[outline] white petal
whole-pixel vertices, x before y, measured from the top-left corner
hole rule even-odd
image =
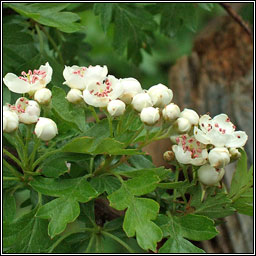
[[[111,75],[109,75],[108,78],[111,84],[112,84],[112,88],[113,90],[109,95],[111,99],[112,100],[116,99],[122,95],[124,90],[123,85],[120,80]]]
[[[230,139],[230,134],[225,133],[225,134],[220,133],[217,129],[213,127],[207,134],[208,138],[210,139],[211,143],[212,144],[217,147],[222,147],[226,145],[226,144]]]
[[[176,160],[180,163],[185,164],[189,164],[191,161],[191,153],[188,151],[184,152],[184,151],[181,146],[174,145],[173,144],[172,149],[175,154]]]
[[[205,144],[210,144],[211,142],[211,141],[206,134],[199,129],[198,128],[196,125],[194,128],[194,135],[196,139],[197,140],[202,143]]]
[[[226,130],[226,132],[230,133],[234,131],[235,130],[234,127],[233,123],[230,121],[229,117],[225,114],[220,114],[216,116],[215,116],[212,121],[213,121],[213,125],[217,123],[221,128]]]
[[[201,116],[199,120],[199,124],[200,128],[203,132],[207,133],[208,125],[209,124],[213,123],[212,122],[212,120],[210,116],[205,114],[206,115]]]
[[[96,107],[105,107],[107,106],[109,102],[109,98],[102,97],[102,98],[89,94],[91,93],[87,90],[84,90],[83,93],[83,97],[85,102],[89,105]]]
[[[51,81],[53,70],[51,66],[50,66],[48,62],[44,65],[41,65],[39,69],[40,70],[45,71],[46,73],[45,81],[45,85],[46,85]]]
[[[11,91],[17,93],[26,93],[30,91],[30,87],[29,83],[24,81],[25,80],[19,79],[16,75],[12,73],[8,73],[3,79],[4,83],[8,88]]]
[[[227,147],[232,147],[237,148],[241,147],[245,145],[248,138],[247,134],[243,131],[236,131],[238,132],[234,132],[227,143],[226,144]]]

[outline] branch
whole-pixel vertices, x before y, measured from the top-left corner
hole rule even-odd
[[[252,33],[251,30],[247,24],[234,10],[228,3],[219,3],[227,12],[239,25],[243,28],[250,37],[252,37]]]

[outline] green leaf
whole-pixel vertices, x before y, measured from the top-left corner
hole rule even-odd
[[[205,253],[205,251],[197,247],[187,240],[181,237],[172,238],[172,237],[168,239],[161,248],[160,247],[159,253]]]
[[[103,30],[106,33],[112,19],[113,4],[111,3],[95,3],[93,7],[95,15],[100,15],[101,23]]]
[[[251,216],[253,216],[253,188],[251,188],[247,190],[242,194],[240,196],[232,205],[239,213]]]
[[[61,88],[54,86],[52,89],[52,105],[53,109],[61,119],[67,123],[72,125],[76,127],[81,131],[85,131],[86,127],[85,122],[85,117],[84,112],[82,108],[79,108],[70,103],[65,99],[66,95],[65,91]]]
[[[179,181],[177,182],[161,183],[158,184],[157,187],[168,189],[178,189],[184,187],[184,185],[186,185],[189,183],[186,181]]]
[[[152,162],[152,158],[150,156],[138,155],[137,156],[133,156],[130,158],[129,158],[128,162],[134,167],[138,169],[144,169],[155,168],[154,164]]]
[[[11,223],[14,219],[16,211],[16,201],[14,195],[10,193],[7,192],[9,191],[4,191],[3,196],[3,222],[6,223]]]
[[[212,10],[214,7],[214,3],[197,3],[198,6],[203,9],[207,11],[212,11]]]
[[[47,219],[51,218],[48,228],[48,233],[51,238],[52,238],[58,234],[59,234],[65,230],[67,224],[74,221],[79,215],[80,213],[80,209],[79,204],[76,200],[75,198],[67,197],[62,197],[53,200],[46,204],[41,207],[37,213],[36,216],[40,218]]]
[[[56,179],[40,177],[35,177],[33,181],[30,182],[30,185],[37,191],[45,195],[47,195],[55,197],[63,197],[61,196],[69,197],[80,202],[86,202],[96,197],[97,197],[98,193],[97,192],[84,177],[82,177],[71,179]]]
[[[250,188],[253,184],[253,168],[252,166],[248,172],[247,169],[247,156],[245,151],[240,149],[241,157],[238,161],[237,164],[237,166],[232,178],[231,185],[230,189],[229,196],[231,199],[235,197],[243,191],[245,191]]]
[[[7,104],[5,103],[10,103],[11,101],[11,93],[9,89],[4,85],[2,88],[3,88],[3,105]]]
[[[100,154],[121,155],[128,155],[141,154],[141,152],[135,149],[123,149],[125,145],[122,143],[112,138],[106,138],[100,141],[98,141],[94,138],[85,136],[83,137],[79,137],[74,139],[70,142],[65,145],[62,150],[64,152],[69,152],[80,153],[93,154],[95,155]]]
[[[216,192],[214,191],[218,188],[213,187],[207,189],[207,195],[206,199],[202,202],[201,201],[201,196],[202,194],[201,187],[198,185],[193,187],[190,191],[191,195],[191,201],[190,206],[194,209],[193,213],[206,216],[210,218],[222,218],[233,214],[235,210],[232,206],[231,204],[232,202],[225,193],[221,191]]]
[[[120,182],[116,177],[112,176],[99,176],[91,179],[90,183],[94,188],[94,189],[100,193],[104,193],[106,190],[107,194],[110,194],[117,190],[121,187],[121,183]]]
[[[27,214],[22,216],[11,223],[4,223],[3,227],[3,231],[4,237],[3,239],[4,247],[10,247],[10,252],[17,253],[41,253],[45,251],[51,244],[55,242],[55,240],[51,240],[47,233],[47,229],[48,221],[34,217],[38,208],[36,208]]]
[[[157,176],[155,176],[144,174],[143,177],[139,177],[123,182],[122,187],[109,196],[110,205],[118,210],[123,210],[128,208],[125,215],[123,226],[123,228],[128,237],[133,237],[136,233],[136,238],[139,245],[144,249],[150,249],[155,251],[156,249],[157,242],[161,240],[162,236],[161,229],[154,223],[151,220],[155,219],[159,210],[159,205],[153,199],[139,198],[135,197],[135,195],[141,195],[145,193],[148,193],[154,190],[156,186],[156,184],[159,180]]]

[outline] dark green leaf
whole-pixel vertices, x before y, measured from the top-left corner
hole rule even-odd
[[[129,238],[136,234],[136,238],[138,243],[143,249],[147,249],[156,250],[156,246],[158,241],[160,241],[162,237],[162,233],[159,227],[154,223],[151,220],[156,218],[157,214],[159,210],[159,205],[155,201],[151,199],[141,198],[137,198],[133,195],[141,195],[147,193],[155,189],[156,184],[159,180],[157,176],[153,176],[149,175],[148,177],[144,176],[144,179],[138,177],[123,183],[121,188],[110,195],[108,197],[111,206],[119,210],[123,210],[127,208],[123,225],[123,228]]]
[[[207,11],[212,11],[212,10],[214,7],[214,3],[197,3],[199,7]]]
[[[251,216],[253,216],[253,188],[251,188],[247,190],[242,194],[240,196],[232,205],[239,213]]]
[[[38,208],[36,208],[27,214],[22,216],[11,223],[4,223],[3,229],[4,233],[4,237],[3,241],[4,243],[4,247],[10,247],[13,253],[41,253],[45,251],[51,244],[55,242],[54,240],[51,240],[47,233],[47,229],[48,221],[40,219],[35,217],[35,214]]]
[[[113,5],[112,3],[95,3],[93,7],[94,8],[94,12],[96,15],[100,15],[101,23],[103,30],[106,33],[112,19],[112,15]]]
[[[6,223],[11,223],[14,219],[16,211],[16,201],[14,195],[8,192],[9,191],[4,191],[3,196],[3,222]]]

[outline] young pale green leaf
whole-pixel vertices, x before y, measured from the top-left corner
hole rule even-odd
[[[48,247],[55,242],[55,240],[51,240],[47,233],[47,229],[48,221],[34,217],[38,208],[36,208],[27,214],[22,216],[11,223],[4,223],[3,228],[4,237],[3,239],[4,247],[10,247],[10,251],[14,253],[41,253],[45,252]]]
[[[16,211],[16,201],[14,195],[7,191],[4,191],[3,196],[3,222],[6,223],[11,223],[14,219]]]
[[[116,177],[112,176],[99,176],[97,177],[93,177],[90,182],[90,183],[94,189],[100,193],[104,193],[106,190],[107,194],[110,194],[117,190],[121,187],[121,183],[120,182]]]
[[[239,213],[251,216],[253,216],[253,188],[249,188],[246,192],[242,193],[238,199],[234,202],[233,203],[232,205]]]
[[[52,89],[52,105],[53,109],[58,116],[64,121],[68,124],[69,124],[76,127],[77,128],[81,131],[85,131],[86,129],[84,112],[82,108],[79,108],[70,103],[65,99],[66,95],[65,91],[62,88],[54,86]]]
[[[94,11],[94,12],[96,15],[100,15],[101,23],[103,30],[106,33],[112,19],[113,4],[111,3],[95,3],[93,7]]]
[[[40,177],[36,177],[35,179],[30,182],[30,185],[37,191],[45,195],[47,195],[55,197],[60,197],[64,196],[66,197],[70,197],[75,200],[81,202],[86,202],[98,196],[97,192],[84,177],[81,177],[73,179],[56,179]]]
[[[244,150],[240,150],[241,156],[237,163],[237,166],[232,178],[231,185],[229,193],[229,198],[233,199],[235,197],[241,193],[245,192],[248,189],[253,185],[253,168],[252,166],[248,172],[247,169],[247,156],[245,151]]]
[[[149,177],[144,176],[144,180],[139,177],[128,181],[123,183],[121,188],[110,195],[108,197],[111,206],[119,210],[123,210],[127,208],[123,225],[123,228],[129,238],[136,234],[136,238],[139,245],[144,249],[150,249],[155,251],[156,249],[157,242],[161,240],[162,236],[161,229],[154,223],[151,220],[155,219],[159,210],[159,206],[158,203],[151,199],[142,198],[138,198],[133,195],[141,195],[145,193],[149,193],[150,191],[154,190],[156,184],[159,180],[157,176],[151,178],[151,174]]]
[[[212,11],[212,10],[214,7],[214,3],[197,3],[198,6],[203,9],[207,11]]]
[[[53,200],[39,208],[39,209],[36,215],[37,217],[45,219],[51,219],[48,228],[48,233],[51,238],[52,238],[58,234],[59,234],[65,230],[67,224],[74,221],[79,215],[80,213],[80,209],[79,204],[76,200],[76,199],[71,196],[63,196],[61,197]]]
[[[206,200],[205,198],[203,202],[201,202],[201,198],[202,192],[201,187],[198,185],[193,187],[190,191],[191,195],[191,201],[190,206],[194,209],[193,213],[206,216],[210,218],[222,218],[231,215],[235,212],[235,210],[232,206],[232,202],[224,192],[220,192],[216,193],[213,191],[218,188],[213,187],[207,190],[207,195]]]
[[[175,238],[171,237],[167,240],[161,248],[160,247],[159,253],[205,253],[205,251],[197,247],[187,240],[179,236]]]

